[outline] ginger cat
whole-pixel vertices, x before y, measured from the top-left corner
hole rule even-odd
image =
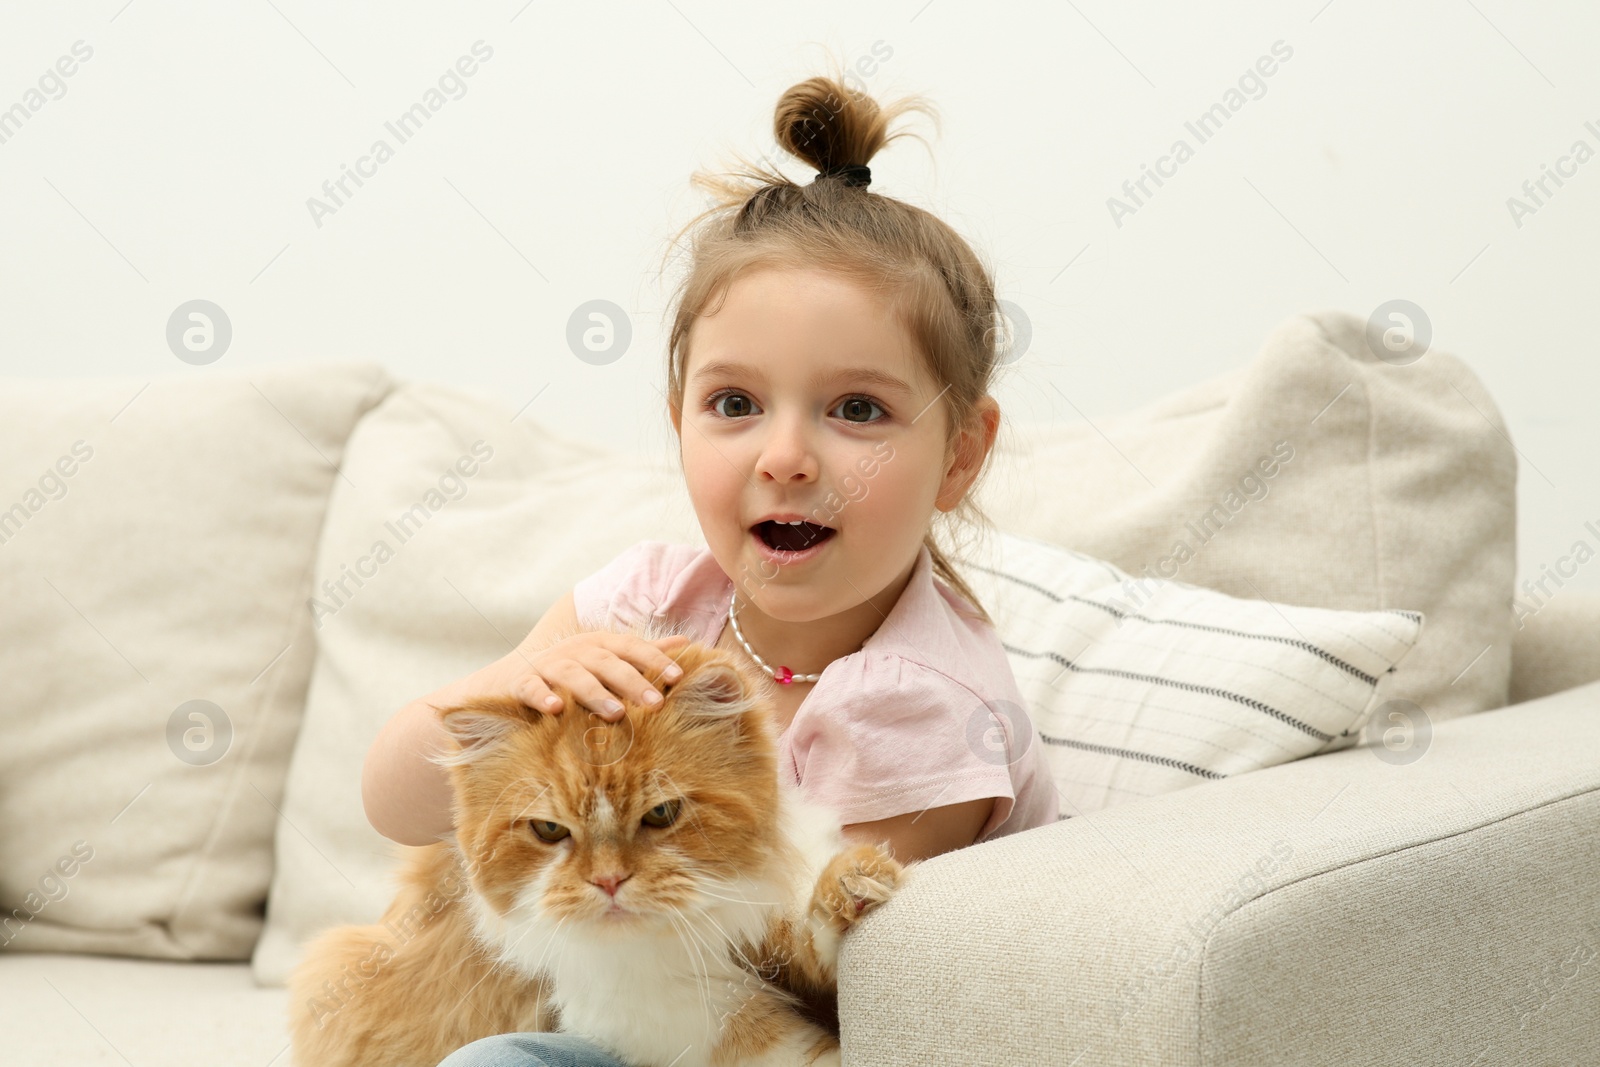
[[[615,724],[592,715],[557,686],[567,707],[552,717],[509,698],[483,699],[439,711],[458,751],[437,760],[450,774],[454,795],[454,839],[407,850],[401,890],[377,926],[339,926],[316,937],[288,982],[296,1067],[430,1067],[470,1041],[497,1033],[564,1030],[577,1033],[637,1067],[792,1067],[839,1064],[835,966],[841,937],[871,908],[889,899],[918,864],[898,864],[886,846],[851,843],[834,811],[810,803],[779,777],[771,682],[722,650],[692,642],[676,656],[684,673],[655,708],[631,702]],[[661,623],[649,622],[646,637],[662,636]]]

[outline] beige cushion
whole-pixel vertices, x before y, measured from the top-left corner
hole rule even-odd
[[[286,989],[258,987],[246,962],[189,962],[48,953],[0,953],[0,1003],[4,1003],[6,1028],[0,1064],[65,1067],[315,1067],[294,1062],[289,1050],[289,995]]]
[[[1435,348],[1407,366],[1378,361],[1365,347],[1363,321],[1341,310],[1291,316],[1271,332],[1250,364],[1127,413],[1084,420],[1062,402],[1063,424],[1002,431],[993,470],[977,497],[1000,529],[1053,542],[1110,562],[1135,575],[1149,573],[1246,597],[1324,608],[1416,610],[1428,617],[1426,630],[1395,676],[1389,696],[1412,701],[1435,723],[1506,704],[1510,669],[1516,459],[1493,401],[1464,362]],[[1372,743],[1390,724],[1375,717],[1360,739]]]
[[[317,586],[352,570],[371,574],[346,597],[322,599],[335,613],[322,616],[317,634],[319,652],[284,803],[267,925],[253,958],[254,974],[262,984],[283,984],[310,935],[339,922],[376,922],[397,891],[391,876],[407,848],[378,835],[365,818],[360,792],[362,762],[377,732],[400,707],[507,654],[561,595],[642,536],[704,546],[682,479],[671,459],[635,457],[565,440],[482,393],[410,383],[398,389],[363,421],[350,441],[343,482],[335,487],[318,557]],[[377,564],[379,540],[394,553]]]
[[[0,685],[0,908],[9,918],[0,935],[12,952],[75,951],[181,959],[247,959],[259,934],[272,864],[272,838],[291,746],[298,729],[314,650],[305,602],[315,544],[347,437],[363,412],[390,384],[378,365],[287,366],[249,372],[163,379],[7,380],[0,388]],[[207,701],[221,710],[191,719],[189,701]]]

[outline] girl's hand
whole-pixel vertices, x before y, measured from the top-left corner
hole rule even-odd
[[[617,721],[624,713],[619,697],[654,707],[663,700],[656,684],[677,682],[683,673],[670,654],[681,650],[691,640],[684,634],[649,640],[635,635],[605,631],[577,633],[532,654],[512,653],[515,673],[510,691],[528,707],[554,715],[564,710],[564,701],[549,688],[553,683],[565,687],[576,701],[608,721]]]

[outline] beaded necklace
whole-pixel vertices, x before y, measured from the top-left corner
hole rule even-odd
[[[737,593],[730,600],[728,617],[736,637],[745,650],[757,664],[779,684],[788,685],[794,682],[815,682],[820,678],[820,674],[795,674],[788,666],[781,666],[775,670],[767,664],[753,650],[744,638],[737,622],[736,613]]]

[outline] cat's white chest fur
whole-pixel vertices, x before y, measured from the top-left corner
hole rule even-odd
[[[530,974],[542,973],[550,980],[561,1017],[561,1029],[594,1040],[639,1067],[708,1067],[726,1018],[739,1009],[760,983],[733,960],[731,943],[759,943],[776,916],[803,916],[818,877],[834,856],[849,845],[834,811],[808,802],[795,787],[783,782],[779,791],[778,829],[795,847],[764,870],[741,878],[719,878],[699,908],[687,908],[658,929],[602,930],[591,924],[550,917],[537,906],[545,891],[542,877],[519,893],[519,905],[509,918],[494,913],[476,893],[469,894],[478,937],[498,950],[503,960]],[[775,1047],[750,1067],[789,1067],[803,1063],[800,1047]],[[837,952],[837,938],[829,937],[830,944],[817,946],[826,953]]]

